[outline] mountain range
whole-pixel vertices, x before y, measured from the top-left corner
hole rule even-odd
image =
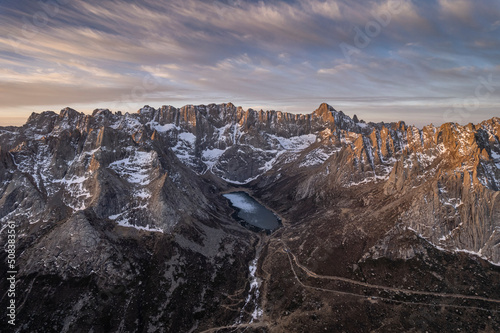
[[[16,222],[17,297],[17,326],[4,326],[16,332],[402,332],[439,331],[495,332],[500,330],[500,138],[500,117],[464,126],[454,123],[419,128],[403,123],[367,123],[323,103],[311,114],[292,114],[279,111],[245,110],[230,103],[217,105],[144,107],[134,114],[97,109],[90,116],[67,107],[58,114],[51,111],[33,113],[22,127],[0,127],[0,243],[7,244],[7,223]],[[233,208],[221,194],[243,189],[281,218],[282,226],[270,234],[248,230],[233,220]],[[0,306],[7,306],[7,279],[0,280],[1,292]],[[0,270],[7,272],[7,253],[1,253]]]

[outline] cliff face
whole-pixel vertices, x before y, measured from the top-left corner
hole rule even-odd
[[[58,114],[50,111],[32,114],[24,126],[0,128],[0,241],[5,242],[5,223],[16,222],[18,237],[19,284],[34,298],[47,295],[47,312],[37,310],[35,303],[27,301],[20,313],[27,327],[35,327],[38,319],[48,317],[40,331],[53,326],[63,331],[74,331],[74,327],[97,328],[96,320],[105,323],[110,330],[135,331],[153,317],[150,330],[186,331],[225,325],[254,317],[243,311],[250,287],[247,278],[257,236],[239,227],[230,217],[231,211],[221,192],[235,186],[244,186],[284,218],[285,226],[262,245],[269,255],[261,258],[259,271],[265,267],[277,282],[285,278],[275,257],[283,239],[300,259],[324,273],[367,279],[356,267],[369,267],[388,259],[406,267],[422,256],[456,263],[457,252],[492,263],[500,263],[500,118],[494,118],[475,125],[462,126],[450,123],[437,127],[431,125],[420,129],[402,123],[366,123],[350,117],[326,104],[309,114],[293,114],[276,111],[245,110],[230,104],[151,108],[146,106],[133,115],[98,108],[89,116],[66,107]],[[63,285],[63,304],[75,304],[90,312],[78,316],[78,309],[52,313],[58,285]],[[278,321],[283,308],[277,306],[263,311]],[[263,297],[274,297],[280,287],[269,283]],[[417,267],[430,274],[435,264]],[[31,288],[39,280],[43,288]],[[118,319],[105,317],[111,311]],[[184,313],[196,313],[187,320]],[[452,288],[443,281],[442,288]]]

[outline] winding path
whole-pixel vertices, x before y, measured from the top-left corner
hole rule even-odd
[[[235,330],[241,328],[250,328],[250,327],[254,328],[263,327],[267,327],[267,324],[266,324],[262,322],[257,322],[259,323],[242,324],[230,325],[226,326],[222,326],[208,329],[201,332],[199,333],[214,333],[220,330],[227,329],[233,329]]]
[[[333,293],[340,295],[347,295],[364,298],[371,300],[381,300],[393,303],[413,305],[415,306],[438,307],[444,307],[470,309],[484,311],[494,313],[500,313],[500,310],[494,310],[473,306],[423,302],[417,302],[398,300],[386,297],[365,295],[357,293],[317,287],[305,284],[298,276],[295,269],[294,264],[309,276],[318,279],[323,279],[343,282],[368,288],[409,295],[418,295],[467,300],[472,300],[500,304],[500,300],[484,297],[459,294],[444,293],[440,293],[425,291],[411,290],[372,284],[341,277],[320,275],[310,270],[299,262],[295,254],[291,252],[284,242],[280,241],[283,245],[282,252],[286,254],[289,260],[290,266],[295,278],[302,287],[317,291]],[[230,330],[230,332],[235,332],[239,329],[244,328],[249,328],[270,327],[266,320],[258,322],[236,324],[211,328],[203,331],[200,333],[214,333],[220,330]],[[273,254],[281,251],[276,250]]]
[[[322,288],[307,285],[302,282],[296,273],[293,263],[302,270],[309,276],[314,278],[331,280],[344,282],[368,288],[410,295],[418,295],[431,296],[443,298],[449,298],[480,301],[492,303],[500,304],[500,300],[477,296],[459,294],[441,293],[403,289],[399,288],[384,286],[371,284],[350,279],[341,277],[320,275],[313,272],[299,262],[296,256],[291,252],[283,241],[282,242],[284,246],[283,252],[287,254],[293,272],[296,279],[303,287],[320,291],[331,292],[341,294],[353,295],[370,299],[378,299],[392,302],[431,306],[438,306],[473,309],[482,310],[492,312],[500,312],[500,310],[494,310],[471,306],[446,304],[440,304],[395,300],[390,298],[377,296],[371,296],[355,293]]]

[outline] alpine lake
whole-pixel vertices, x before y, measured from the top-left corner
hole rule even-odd
[[[281,220],[270,210],[257,201],[247,193],[242,191],[237,191],[223,194],[223,196],[230,201],[231,206],[235,211],[233,217],[245,227],[256,232],[264,231],[269,234],[281,226]]]

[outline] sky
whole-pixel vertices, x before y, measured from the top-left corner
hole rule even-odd
[[[214,0],[77,1],[73,0],[1,0],[0,5],[0,125],[20,125],[33,112],[58,111],[67,106],[88,113],[97,108],[108,108],[113,111],[135,112],[144,105],[154,106],[221,103],[230,102],[241,107],[297,113],[311,113],[324,101],[349,115],[368,121],[403,121],[419,126],[455,121],[462,124],[475,123],[500,115],[500,0],[420,0],[334,1],[312,0],[276,1]]]

